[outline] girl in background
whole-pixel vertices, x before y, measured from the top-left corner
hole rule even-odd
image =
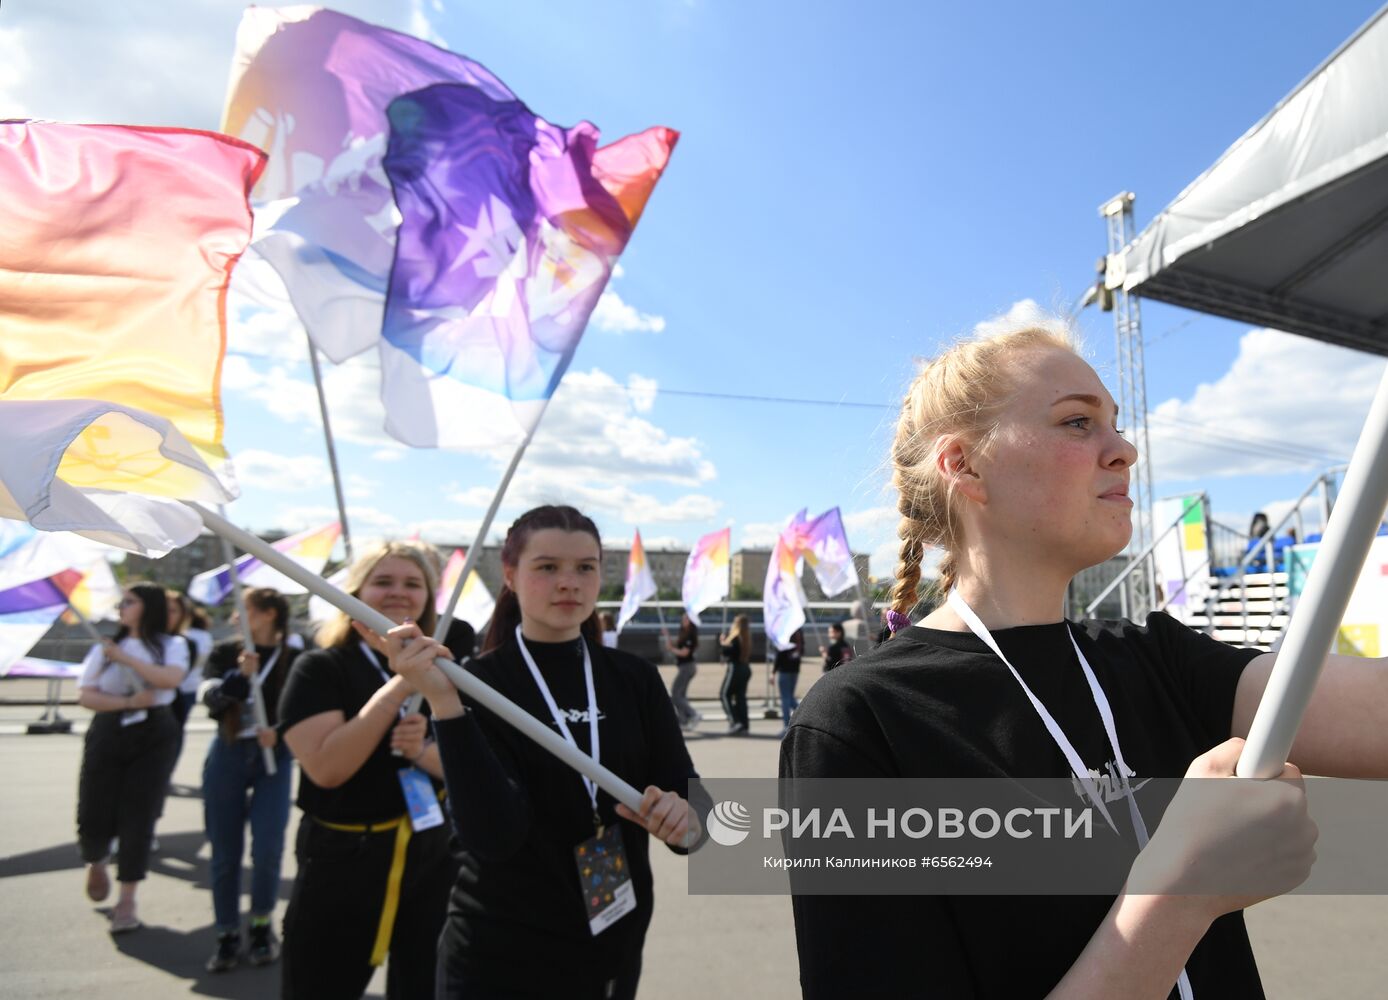
[[[136,908],[136,890],[147,874],[153,832],[177,746],[178,730],[171,707],[188,666],[188,648],[181,638],[169,635],[167,604],[163,588],[143,583],[126,588],[117,611],[120,625],[115,638],[94,646],[85,659],[79,684],[79,704],[95,713],[85,736],[79,783],[77,821],[80,854],[87,865],[86,895],[95,902],[105,901],[111,888],[107,865],[113,838],[119,838],[117,877],[120,884],[119,899],[111,914],[111,933],[125,933],[141,927]]]
[[[206,834],[211,846],[211,884],[217,945],[205,968],[214,973],[229,970],[237,964],[241,955],[240,902],[246,825],[250,824],[252,867],[248,957],[252,965],[265,965],[278,959],[280,948],[270,924],[278,894],[285,832],[289,817],[293,759],[276,728],[279,698],[299,650],[288,644],[290,610],[283,596],[271,588],[253,588],[243,594],[254,650],[246,651],[240,639],[217,645],[209,659],[200,696],[218,726],[204,763],[202,785]],[[268,726],[256,724],[254,679],[258,678]],[[265,749],[272,751],[276,773],[268,774],[265,764]]]
[[[676,656],[677,673],[671,688],[671,697],[680,726],[688,732],[696,729],[703,716],[689,703],[687,694],[689,686],[697,671],[696,655],[698,644],[698,629],[687,613],[682,615],[679,631],[675,639],[666,641],[667,649]]]
[[[720,652],[728,664],[720,694],[724,710],[729,722],[728,735],[746,735],[750,728],[747,700],[747,690],[750,678],[751,636],[748,615],[740,614],[735,617],[731,629],[719,638]]]

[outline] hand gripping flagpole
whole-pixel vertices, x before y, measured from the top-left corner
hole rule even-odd
[[[1388,503],[1388,372],[1384,375],[1374,399],[1314,562],[1256,713],[1236,771],[1240,777],[1269,778],[1280,774],[1368,553]]]
[[[245,652],[252,653],[256,650],[248,618],[243,588],[236,565],[236,558],[231,543],[225,535],[221,535],[220,540],[233,586],[233,591]],[[253,695],[253,709],[257,728],[269,728],[268,715],[265,707],[262,686],[259,673],[250,678]],[[261,746],[263,761],[268,775],[275,775],[277,771],[274,752],[269,748]]]
[[[567,765],[587,777],[633,811],[639,810],[642,794],[609,769],[568,743],[544,724],[450,660],[439,657],[433,662],[466,697],[488,709]],[[242,530],[199,504],[186,502],[201,518],[208,528],[302,585],[311,592],[382,635],[396,626],[389,618],[352,596],[344,593],[254,536]]]

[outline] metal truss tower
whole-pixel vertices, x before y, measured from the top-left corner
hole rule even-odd
[[[1131,475],[1130,495],[1134,505],[1134,534],[1129,550],[1135,557],[1146,552],[1153,541],[1153,493],[1146,393],[1144,352],[1139,299],[1124,289],[1126,273],[1124,250],[1136,237],[1133,209],[1135,197],[1131,192],[1122,192],[1100,206],[1099,211],[1107,226],[1107,250],[1101,282],[1100,300],[1104,311],[1112,311],[1115,325],[1120,425],[1126,425],[1127,437],[1139,451],[1139,460]],[[1139,622],[1158,604],[1154,560],[1148,559],[1148,568],[1132,573],[1128,617]]]

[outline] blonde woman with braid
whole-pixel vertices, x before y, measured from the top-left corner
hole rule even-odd
[[[801,705],[781,747],[783,778],[1071,778],[1084,807],[1096,774],[1113,776],[1115,797],[1130,800],[1127,839],[1141,845],[1147,824],[1133,790],[1148,777],[1229,779],[1272,667],[1273,655],[1223,645],[1157,612],[1142,622],[1064,620],[1065,591],[1073,575],[1122,551],[1131,537],[1129,475],[1139,455],[1121,433],[1114,400],[1065,333],[1020,327],[993,339],[962,342],[924,366],[903,401],[891,456],[899,502],[901,543],[888,642],[818,682]],[[1297,766],[1287,764],[1280,780],[1257,783],[1238,798],[1197,795],[1185,780],[1165,815],[1183,809],[1182,820],[1158,827],[1128,874],[1144,891],[1106,896],[796,896],[793,902],[805,997],[1086,998],[1259,997],[1263,995],[1241,910],[1300,883],[1309,871],[1315,838]],[[1307,773],[1388,778],[1388,673],[1381,662],[1331,655],[1290,757]],[[1201,895],[1175,892],[1177,875],[1198,866],[1234,875],[1267,873],[1263,891]],[[942,604],[920,620],[913,620],[926,546],[941,550]]]

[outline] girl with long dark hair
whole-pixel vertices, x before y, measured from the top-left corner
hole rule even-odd
[[[389,670],[383,638],[341,613],[318,631],[319,649],[303,653],[293,665],[279,704],[279,730],[302,768],[297,800],[303,812],[296,843],[298,871],[285,918],[281,983],[284,1000],[360,997],[375,971],[389,957],[386,995],[394,1000],[412,1000],[434,996],[435,948],[456,866],[450,856],[448,830],[437,804],[442,770],[422,713],[403,714],[412,686]],[[412,620],[432,632],[437,581],[431,560],[413,543],[390,542],[359,555],[343,587],[397,624]]]
[[[653,909],[648,833],[680,852],[697,824],[684,795],[695,773],[657,668],[630,654],[602,646],[595,608],[601,581],[601,543],[595,523],[569,506],[545,506],[526,512],[510,527],[501,553],[504,580],[483,652],[465,668],[645,793],[640,811],[635,814],[479,705],[464,705],[458,691],[432,662],[447,651],[414,625],[391,630],[391,666],[426,695],[432,705],[449,793],[449,811],[463,853],[439,953],[439,998],[507,997],[632,998],[637,990],[644,939]],[[589,879],[613,876],[608,895],[587,891]],[[596,859],[624,858],[616,874]]]
[[[678,634],[673,641],[667,639],[666,646],[676,657],[677,672],[671,688],[671,697],[680,726],[688,731],[697,728],[702,716],[689,702],[687,693],[690,684],[697,673],[696,656],[699,638],[698,628],[686,612],[682,617]]]
[[[252,965],[267,965],[279,956],[279,945],[271,928],[271,918],[278,895],[285,831],[289,819],[292,758],[276,727],[279,698],[298,650],[288,644],[290,613],[285,597],[272,588],[253,588],[244,593],[247,621],[255,649],[247,651],[240,639],[220,644],[212,650],[201,689],[202,700],[218,726],[204,763],[202,784],[206,834],[211,846],[211,883],[217,946],[206,967],[214,973],[234,968],[241,955],[240,902],[246,825],[251,829],[252,880],[247,956]],[[269,725],[263,727],[257,724],[255,705],[257,679]],[[265,750],[272,752],[276,772],[270,775],[265,766]]]
[[[164,589],[148,584],[133,584],[125,590],[118,611],[120,626],[114,639],[93,647],[85,659],[79,686],[79,704],[95,713],[85,736],[79,783],[77,825],[81,856],[88,866],[86,892],[95,903],[106,899],[111,887],[106,865],[113,838],[118,838],[117,877],[120,884],[119,899],[111,914],[111,933],[125,933],[141,927],[136,911],[136,889],[146,876],[155,822],[165,793],[170,767],[177,749],[178,729],[171,707],[188,666],[187,644],[167,633],[168,614]]]

